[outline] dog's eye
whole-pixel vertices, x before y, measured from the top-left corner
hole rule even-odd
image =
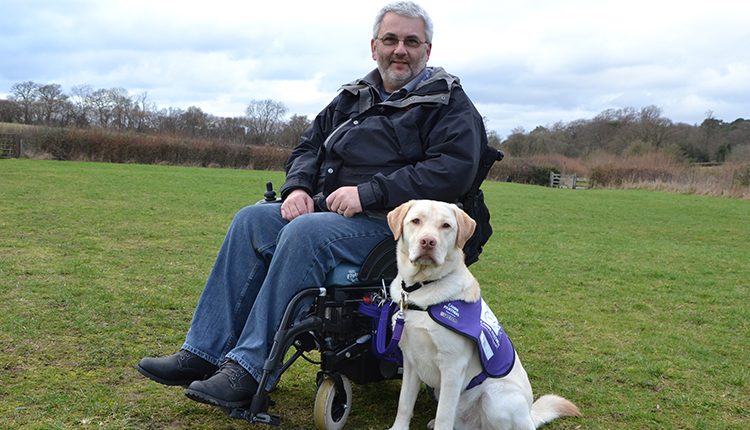
[[[418,218],[415,218],[411,220],[411,223],[415,225],[419,225],[421,222],[422,221]]]
[[[442,226],[442,228],[446,229],[450,229],[451,227],[452,226],[448,223],[444,223]]]

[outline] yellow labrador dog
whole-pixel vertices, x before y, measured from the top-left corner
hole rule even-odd
[[[528,376],[502,328],[481,298],[479,284],[464,263],[463,246],[473,233],[476,224],[468,215],[455,205],[429,200],[412,200],[388,213],[388,222],[397,242],[398,275],[389,288],[393,301],[401,301],[403,312],[393,319],[403,318],[403,329],[399,345],[403,354],[403,377],[396,419],[390,430],[408,430],[421,381],[433,388],[438,399],[436,418],[429,425],[436,430],[478,429],[535,429],[559,417],[581,415],[574,403],[555,395],[545,395],[534,402]],[[466,328],[473,325],[480,328]]]

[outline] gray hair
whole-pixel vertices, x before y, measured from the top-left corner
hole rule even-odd
[[[423,20],[425,29],[426,42],[431,43],[433,35],[433,24],[431,19],[425,10],[418,5],[410,1],[397,1],[389,4],[383,7],[377,15],[373,29],[373,38],[377,38],[383,18],[387,13],[392,12],[401,16],[412,18],[419,18]]]

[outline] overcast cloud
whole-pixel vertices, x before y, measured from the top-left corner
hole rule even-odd
[[[197,106],[209,114],[240,117],[251,99],[271,99],[285,103],[291,114],[314,116],[334,97],[340,85],[367,74],[375,66],[369,48],[374,16],[387,1],[300,1],[278,0],[261,1],[57,0],[0,0],[0,96],[6,97],[15,82],[59,83],[68,94],[74,85],[89,84],[95,89],[121,87],[134,95],[146,92],[150,101],[160,108]],[[430,63],[460,77],[465,89],[488,121],[488,127],[505,137],[516,127],[531,128],[593,117],[606,109],[655,105],[663,109],[663,116],[677,122],[699,124],[710,110],[717,119],[750,118],[750,2],[723,0],[704,1],[648,0],[614,1],[570,0],[563,1],[425,0],[419,2],[431,15],[436,26]]]

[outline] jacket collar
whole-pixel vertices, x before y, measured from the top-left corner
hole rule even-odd
[[[390,104],[400,107],[405,104],[412,104],[404,101],[418,97],[423,101],[440,102],[438,103],[447,104],[449,100],[450,91],[455,84],[460,85],[459,78],[448,73],[441,67],[429,67],[430,76],[417,84],[413,91],[409,92],[404,98],[391,102],[384,102],[384,104]],[[374,69],[364,77],[351,82],[342,86],[341,89],[357,96],[362,90],[371,89],[377,91],[378,86],[382,84],[382,79],[378,70]],[[429,97],[430,100],[422,99],[422,97]],[[439,95],[446,96],[441,99]]]

